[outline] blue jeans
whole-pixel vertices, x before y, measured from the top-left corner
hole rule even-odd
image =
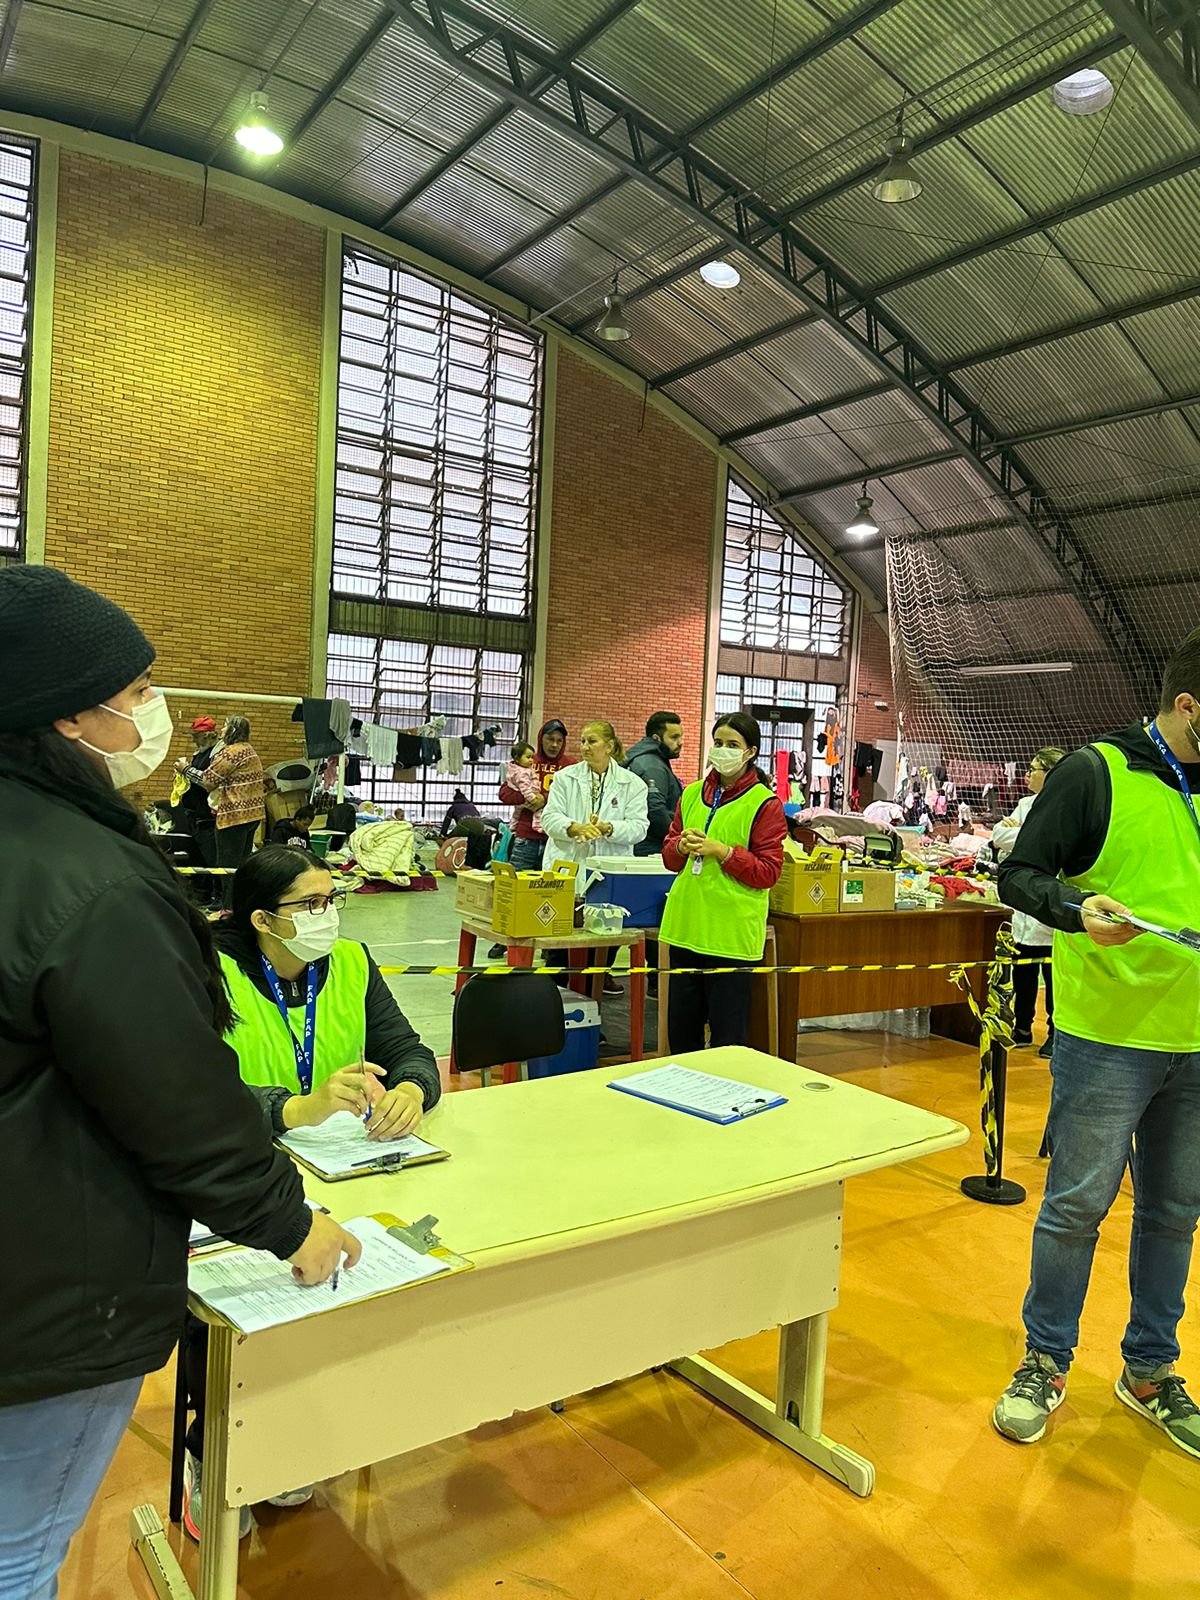
[[[1053,1082],[1048,1134],[1052,1152],[1043,1201],[1034,1230],[1031,1281],[1023,1309],[1028,1346],[1051,1356],[1063,1371],[1071,1362],[1100,1225],[1116,1197],[1132,1152],[1134,1210],[1129,1259],[1131,1313],[1121,1347],[1125,1362],[1142,1373],[1178,1359],[1177,1327],[1184,1310],[1184,1293],[1200,1206],[1200,1053],[1169,1053],[1098,1044],[1056,1030],[1051,1067]]]
[[[132,1414],[143,1381],[140,1377],[48,1399],[0,1408],[0,1600],[53,1600],[59,1591],[57,1577],[72,1538],[82,1524]]]
[[[528,840],[522,839],[514,839],[510,851],[510,863],[515,871],[535,871],[542,867],[546,843],[545,839]]]

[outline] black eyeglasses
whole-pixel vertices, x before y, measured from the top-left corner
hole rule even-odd
[[[279,903],[276,910],[281,911],[289,907],[302,907],[314,915],[322,914],[331,907],[339,910],[345,906],[347,897],[346,891],[337,891],[328,896],[316,896]]]

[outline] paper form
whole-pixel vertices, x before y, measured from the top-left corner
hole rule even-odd
[[[189,1236],[189,1251],[196,1252],[229,1247],[229,1242],[222,1237],[213,1233],[204,1223],[193,1220],[190,1225]],[[324,1212],[326,1208],[306,1196],[305,1203],[311,1210]]]
[[[279,1141],[284,1147],[300,1157],[325,1177],[340,1176],[368,1163],[399,1155],[408,1160],[443,1154],[439,1148],[414,1135],[384,1140],[368,1140],[368,1125],[352,1112],[337,1112],[319,1127],[301,1129],[283,1135]]]
[[[239,1250],[189,1263],[189,1290],[243,1333],[252,1333],[331,1310],[432,1277],[449,1270],[449,1263],[420,1253],[392,1237],[380,1223],[370,1217],[351,1220],[342,1225],[362,1242],[364,1253],[354,1269],[341,1268],[337,1290],[331,1282],[307,1288],[294,1282],[289,1265],[265,1251]]]
[[[609,1082],[613,1088],[715,1121],[730,1122],[785,1103],[785,1098],[769,1090],[672,1064]]]

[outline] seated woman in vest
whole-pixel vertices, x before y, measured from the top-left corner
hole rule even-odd
[[[659,940],[670,946],[671,969],[761,965],[765,942],[769,892],[781,875],[787,825],[783,807],[755,765],[762,740],[758,722],[744,711],[721,716],[715,725],[705,778],[685,788],[661,852],[666,866],[678,875],[668,894]],[[714,976],[703,970],[670,978],[668,1017],[669,1049],[678,1053],[704,1049],[706,1023],[712,1047],[746,1044],[749,1029],[752,977],[749,972]]]
[[[218,953],[235,1020],[228,1041],[237,1054],[242,1078],[256,1090],[275,1133],[318,1124],[340,1110],[371,1116],[368,1137],[379,1142],[412,1133],[441,1094],[436,1060],[406,1019],[365,946],[339,936],[339,909],[345,897],[320,859],[295,847],[267,846],[240,868],[233,879],[232,919],[217,932]],[[184,1524],[191,1537],[200,1538],[207,1328],[189,1315],[184,1342],[189,1390],[196,1417],[188,1431]],[[312,1496],[311,1484],[273,1499],[272,1505],[299,1506]],[[239,1536],[248,1536],[252,1525],[249,1508],[244,1508]]]

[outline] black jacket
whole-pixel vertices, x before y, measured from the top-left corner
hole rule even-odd
[[[647,806],[649,819],[649,830],[644,841],[634,847],[634,855],[647,856],[660,854],[684,787],[676,775],[661,743],[647,735],[627,753],[626,766],[646,783],[648,794]]]
[[[37,787],[32,781],[0,771],[0,1156],[0,1231],[9,1243],[0,1320],[0,1405],[29,1401],[141,1375],[164,1365],[177,1338],[185,1309],[188,1219],[197,1218],[221,1236],[288,1257],[304,1242],[311,1224],[299,1177],[290,1159],[274,1148],[255,1096],[240,1082],[235,1055],[216,1034],[199,950],[170,870],[157,853],[118,831],[124,811],[111,801],[93,810],[84,796],[76,806]]]
[[[1075,877],[1094,866],[1106,838],[1111,815],[1112,787],[1108,766],[1096,750],[1086,746],[1065,758],[1049,772],[1040,798],[1021,827],[1014,848],[999,869],[999,893],[1004,904],[1029,913],[1045,925],[1071,934],[1082,931],[1080,912],[1068,908],[1068,902],[1079,902],[1079,891],[1062,882],[1060,877]],[[1131,771],[1151,773],[1178,793],[1179,781],[1140,721],[1116,733],[1106,735],[1099,741],[1121,750]],[[1181,764],[1193,795],[1200,793],[1200,764]],[[1146,848],[1154,848],[1154,841],[1147,839]]]
[[[437,1104],[442,1090],[436,1059],[404,1015],[371,955],[367,951],[368,981],[365,999],[365,1053],[369,1061],[385,1069],[384,1087],[389,1090],[406,1081],[420,1086],[426,1112]],[[216,938],[222,953],[233,957],[267,1004],[275,1005],[261,964],[257,943],[231,930],[222,930]],[[268,1106],[276,1132],[283,1132],[282,1105],[293,1093],[283,1087],[258,1087],[255,1092]],[[304,1005],[305,977],[295,983],[280,979],[288,1007]],[[328,977],[329,958],[317,962],[318,999]],[[321,1025],[318,1005],[317,1028]]]

